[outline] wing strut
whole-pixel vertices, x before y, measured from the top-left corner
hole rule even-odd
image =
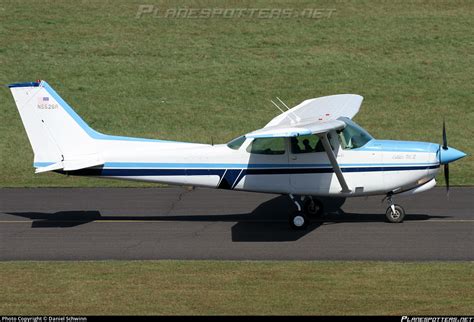
[[[352,191],[348,188],[348,187],[344,177],[336,159],[336,157],[332,149],[328,139],[327,136],[327,132],[321,134],[320,137],[322,141],[323,146],[327,154],[335,173],[342,188],[342,192],[347,193]]]

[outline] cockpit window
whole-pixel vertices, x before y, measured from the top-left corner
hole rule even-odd
[[[234,139],[227,143],[227,146],[232,149],[237,150],[241,147],[241,145],[245,142],[246,138],[245,136],[241,136]]]
[[[320,152],[324,152],[324,148],[322,143],[320,139],[317,135],[303,135],[305,136],[291,137],[291,150],[293,154],[307,153]]]
[[[285,138],[257,138],[247,147],[247,151],[254,154],[269,154],[273,155],[278,154],[285,154]]]
[[[343,130],[338,132],[339,139],[342,149],[354,149],[359,148],[363,146],[368,142],[374,138],[366,131],[358,125],[347,118],[344,118],[344,122],[346,122],[346,126]]]

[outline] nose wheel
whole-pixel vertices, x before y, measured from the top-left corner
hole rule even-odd
[[[386,211],[386,220],[391,223],[399,223],[403,222],[405,215],[405,211],[403,207],[394,203],[391,195],[387,195],[387,200],[389,204],[389,206]]]

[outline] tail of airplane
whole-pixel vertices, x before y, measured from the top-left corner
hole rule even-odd
[[[34,166],[38,168],[36,172],[41,172],[62,169],[68,171],[103,164],[99,157],[94,136],[102,135],[88,126],[80,116],[55,92],[47,82],[43,81],[8,84],[13,96],[34,153]]]

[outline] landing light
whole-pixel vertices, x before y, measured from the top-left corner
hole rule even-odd
[[[423,177],[425,178],[420,179],[417,181],[417,185],[422,185],[429,181],[430,181],[431,178],[427,177]]]

